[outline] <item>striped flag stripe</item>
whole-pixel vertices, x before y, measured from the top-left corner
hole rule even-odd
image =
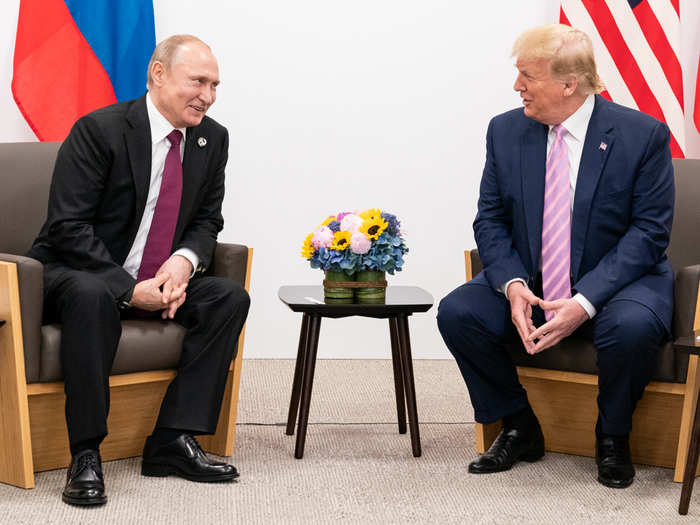
[[[649,6],[659,23],[675,54],[679,57],[681,56],[681,38],[680,19],[679,15],[668,0],[646,0]]]
[[[673,92],[680,107],[681,111],[681,120],[683,116],[682,112],[683,108],[682,72],[680,63],[675,52],[657,18],[651,8],[650,4],[646,2],[642,2],[632,11],[636,18],[650,48],[657,60],[655,63],[661,67],[665,76],[669,83],[669,87]]]
[[[637,105],[627,86],[619,73],[610,53],[604,44],[591,17],[579,0],[565,0],[560,11],[560,18],[563,23],[581,29],[591,38],[599,74],[605,85],[606,91],[601,94],[607,98],[633,109],[638,109]],[[574,23],[569,22],[574,19]]]
[[[655,115],[645,108],[640,103],[640,109],[667,123],[679,144],[684,144],[685,125],[682,106],[678,102],[662,68],[652,50],[646,38],[639,38],[642,30],[627,0],[616,0],[607,4],[623,39],[643,77],[648,87],[651,99],[655,99],[661,111],[663,116],[659,117]],[[646,5],[646,0],[635,6],[635,11]],[[649,82],[653,82],[653,89],[649,86]],[[603,7],[599,6],[600,11],[603,12]]]
[[[657,59],[644,38],[640,38],[641,30],[636,18],[632,14],[629,3],[625,0],[612,0],[608,3],[591,0],[563,0],[562,11],[573,25],[586,31],[575,15],[581,16],[584,11],[596,29],[595,35],[590,35],[594,43],[598,40],[608,50],[616,71],[600,71],[601,77],[608,87],[613,100],[629,106],[625,101],[617,98],[610,80],[617,77],[624,83],[635,101],[637,108],[668,124],[671,131],[671,148],[674,157],[684,157],[684,128],[683,111],[676,98]],[[654,90],[647,82],[647,78],[653,81]],[[585,16],[581,21],[585,22]]]

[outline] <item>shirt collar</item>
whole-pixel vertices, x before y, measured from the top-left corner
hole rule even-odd
[[[149,118],[152,144],[158,143],[165,139],[174,129],[179,129],[183,136],[183,142],[186,135],[186,128],[174,128],[165,117],[161,114],[152,101],[149,92],[146,97],[147,112]]]
[[[594,108],[595,102],[594,95],[588,95],[587,97],[581,106],[561,124],[573,138],[582,143],[584,142],[587,129]],[[549,126],[550,132],[554,126]]]

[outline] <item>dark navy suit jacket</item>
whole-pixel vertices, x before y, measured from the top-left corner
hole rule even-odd
[[[667,126],[647,115],[613,103],[597,95],[586,135],[575,191],[571,230],[571,273],[572,293],[581,292],[599,312],[609,301],[623,299],[635,301],[648,306],[670,332],[673,304],[673,272],[665,254],[669,240],[673,216],[674,184]],[[525,116],[522,107],[497,116],[490,122],[487,134],[487,156],[481,184],[477,216],[474,222],[475,238],[485,270],[473,280],[497,289],[509,280],[518,277],[525,279],[532,289],[539,269],[545,179],[547,126]]]

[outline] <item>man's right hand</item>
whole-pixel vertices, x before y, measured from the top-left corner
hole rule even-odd
[[[539,300],[526,285],[519,281],[514,281],[506,288],[506,294],[511,306],[511,319],[517,330],[527,352],[531,354],[534,353],[535,341],[527,341],[530,334],[537,329],[532,320],[532,306],[537,305]]]
[[[137,283],[134,289],[130,303],[133,307],[148,311],[156,311],[164,309],[168,306],[168,301],[165,301],[161,287],[171,277],[166,271],[155,277]]]

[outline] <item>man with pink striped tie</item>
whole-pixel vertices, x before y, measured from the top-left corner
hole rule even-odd
[[[561,351],[553,346],[574,333],[595,345],[599,378],[598,421],[596,426],[598,481],[608,487],[623,488],[632,484],[635,472],[629,454],[629,440],[633,410],[649,382],[660,346],[670,337],[673,296],[673,272],[665,254],[673,217],[674,189],[668,127],[653,118],[603,99],[590,39],[584,32],[557,23],[524,32],[512,48],[518,71],[514,89],[520,93],[524,107],[494,117],[488,127],[486,157],[474,230],[484,271],[449,294],[439,304],[438,325],[446,344],[456,359],[468,387],[477,422],[487,424],[503,419],[503,429],[489,450],[469,465],[469,472],[480,474],[508,470],[519,460],[534,461],[544,456],[544,440],[540,425],[519,382],[512,356],[514,351],[535,354]],[[536,357],[546,361],[546,353]]]

